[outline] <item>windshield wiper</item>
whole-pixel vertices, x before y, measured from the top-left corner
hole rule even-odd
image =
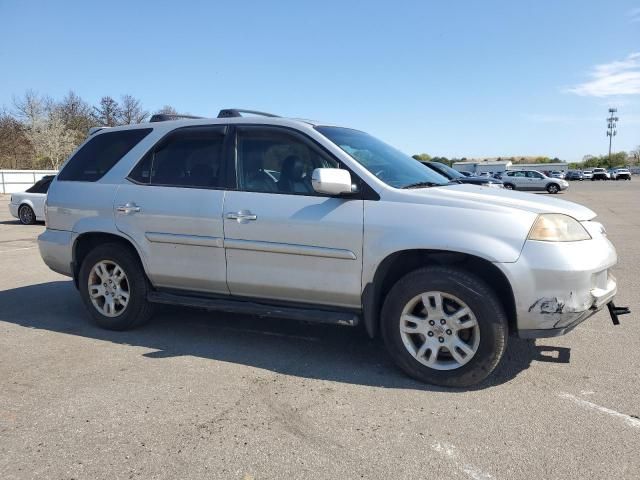
[[[404,186],[403,189],[409,189],[422,188],[440,186],[445,185],[447,184],[442,184],[434,182],[426,181],[422,181],[424,182],[418,182]]]

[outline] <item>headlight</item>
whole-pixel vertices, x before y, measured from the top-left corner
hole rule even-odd
[[[592,238],[582,224],[572,217],[562,214],[541,214],[535,222],[528,236],[529,240],[561,242],[588,240]]]

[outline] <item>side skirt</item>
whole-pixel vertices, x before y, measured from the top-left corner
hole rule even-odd
[[[166,304],[205,309],[205,310],[254,315],[261,317],[269,317],[338,325],[355,326],[359,324],[360,316],[356,313],[348,311],[327,310],[310,306],[282,306],[257,302],[252,300],[243,300],[232,298],[213,298],[200,296],[153,291],[147,295],[147,300],[152,303]]]

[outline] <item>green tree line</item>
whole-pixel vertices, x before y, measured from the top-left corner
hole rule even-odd
[[[57,101],[47,96],[42,96],[32,91],[27,91],[22,97],[14,97],[12,108],[0,107],[0,169],[57,169],[72,151],[86,138],[89,128],[95,126],[116,126],[145,122],[150,116],[150,112],[143,107],[140,100],[128,94],[120,96],[119,101],[110,96],[103,96],[97,105],[91,105],[71,90],[63,99]],[[167,105],[153,113],[177,113],[173,107]]]

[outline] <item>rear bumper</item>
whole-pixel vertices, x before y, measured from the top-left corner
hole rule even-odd
[[[18,209],[19,205],[17,204],[9,203],[9,210],[11,215],[16,218],[19,218],[18,211]]]
[[[74,237],[75,233],[68,231],[47,229],[38,237],[38,244],[41,256],[46,265],[52,270],[63,275],[69,276],[73,276],[72,260],[73,255],[72,253]]]

